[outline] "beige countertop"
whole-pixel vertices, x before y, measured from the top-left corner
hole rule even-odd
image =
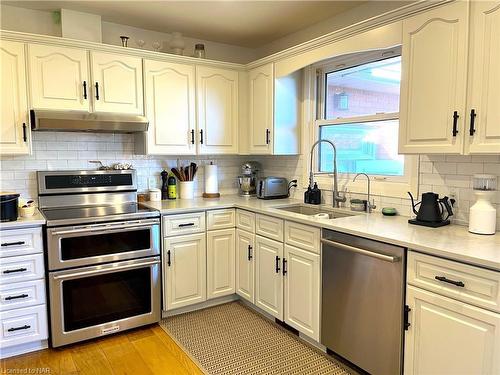
[[[25,217],[18,217],[17,221],[4,222],[0,222],[0,230],[11,229],[19,229],[27,227],[40,226],[45,224],[46,220],[37,207],[33,216],[24,218]]]
[[[145,202],[147,206],[158,210],[163,214],[172,214],[233,207],[250,210],[256,212],[327,229],[335,230],[372,239],[402,246],[425,253],[484,267],[500,271],[500,233],[490,236],[470,234],[465,226],[451,225],[439,228],[430,228],[408,224],[408,218],[403,216],[387,217],[376,211],[371,214],[357,214],[353,216],[334,219],[321,219],[276,209],[276,207],[292,204],[298,204],[302,201],[292,199],[264,200],[234,196],[224,196],[218,199],[212,199],[196,198],[192,200],[177,200],[153,202]],[[339,211],[346,212],[345,208]]]

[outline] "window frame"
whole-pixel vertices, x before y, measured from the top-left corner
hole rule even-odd
[[[326,119],[325,103],[326,89],[326,77],[328,73],[387,59],[401,55],[401,45],[388,49],[365,52],[359,52],[335,58],[328,61],[313,65],[309,71],[310,75],[309,79],[311,100],[315,103],[311,106],[310,123],[312,128],[310,145],[320,139],[320,130],[322,126],[347,124],[389,120],[399,120],[399,112],[381,113],[370,115],[341,118]],[[372,191],[374,195],[386,196],[403,198],[407,196],[407,191],[414,191],[418,185],[418,156],[404,155],[405,159],[404,176],[377,175],[369,174],[372,184]],[[355,173],[338,173],[339,190],[347,190],[353,193],[366,193],[366,182],[363,178],[352,183]],[[320,148],[318,146],[313,154],[314,177],[321,189],[331,190],[333,172],[318,172]]]

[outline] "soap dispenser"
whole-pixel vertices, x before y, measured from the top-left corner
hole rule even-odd
[[[307,189],[304,193],[304,203],[309,204],[311,200],[311,194],[312,190],[310,186],[309,185]]]
[[[312,190],[311,191],[310,197],[310,201],[309,203],[317,205],[321,204],[321,191],[318,187],[317,183],[315,182]]]

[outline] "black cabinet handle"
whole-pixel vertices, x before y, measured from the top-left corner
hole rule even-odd
[[[266,144],[269,144],[270,142],[270,130],[268,129],[266,129]]]
[[[248,245],[248,260],[251,261],[252,257],[252,246],[250,245]]]
[[[454,138],[458,133],[458,127],[457,129],[458,123],[458,117],[459,119],[458,111],[454,111],[453,118],[453,127],[452,134]]]
[[[287,262],[286,258],[283,258],[283,275],[286,275],[287,273],[287,267],[286,269]]]
[[[87,85],[86,81],[83,81],[83,95],[84,99],[87,99]]]
[[[23,141],[26,142],[27,142],[27,128],[25,123],[23,123]]]
[[[167,266],[170,267],[171,265],[171,252],[169,249],[167,252]]]
[[[31,326],[29,325],[23,325],[25,326],[15,327],[10,328],[6,331],[11,332],[17,331],[19,330],[23,330],[31,328]]]
[[[186,227],[194,226],[196,224],[194,223],[182,223],[184,224],[179,224],[178,226],[179,228]]]
[[[461,281],[457,281],[451,280],[443,276],[435,276],[435,278],[436,280],[452,284],[459,287],[465,287],[465,284]]]
[[[2,242],[1,247],[13,246],[20,245],[24,245],[25,243],[25,241],[16,241],[18,242],[3,243]]]
[[[475,109],[471,109],[470,116],[470,127],[469,132],[470,136],[473,136],[475,132],[475,122],[476,114]]]
[[[4,299],[7,301],[18,299],[21,299],[29,297],[29,295],[27,294],[19,294],[21,295],[9,296]]]
[[[191,131],[191,144],[194,144],[195,142],[195,131],[193,128]]]
[[[411,310],[411,308],[407,305],[405,305],[404,310],[404,329],[407,330],[412,325],[409,322],[409,313]]]
[[[96,96],[95,95],[97,101],[98,99],[99,101],[99,85],[97,81],[95,84]]]
[[[276,256],[275,261],[276,273],[279,273],[280,271],[280,257],[278,256]]]
[[[4,274],[8,274],[12,273],[23,272],[27,271],[27,268],[19,268],[17,269],[8,269],[3,271]]]
[[[201,129],[200,132],[200,144],[203,144],[204,140],[203,139],[203,129]]]

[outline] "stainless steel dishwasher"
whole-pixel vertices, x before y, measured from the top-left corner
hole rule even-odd
[[[405,314],[404,295],[406,252],[404,248],[329,230],[322,230],[322,298],[321,343],[329,349],[364,370],[374,375],[402,374],[403,332],[405,327],[404,318]]]

